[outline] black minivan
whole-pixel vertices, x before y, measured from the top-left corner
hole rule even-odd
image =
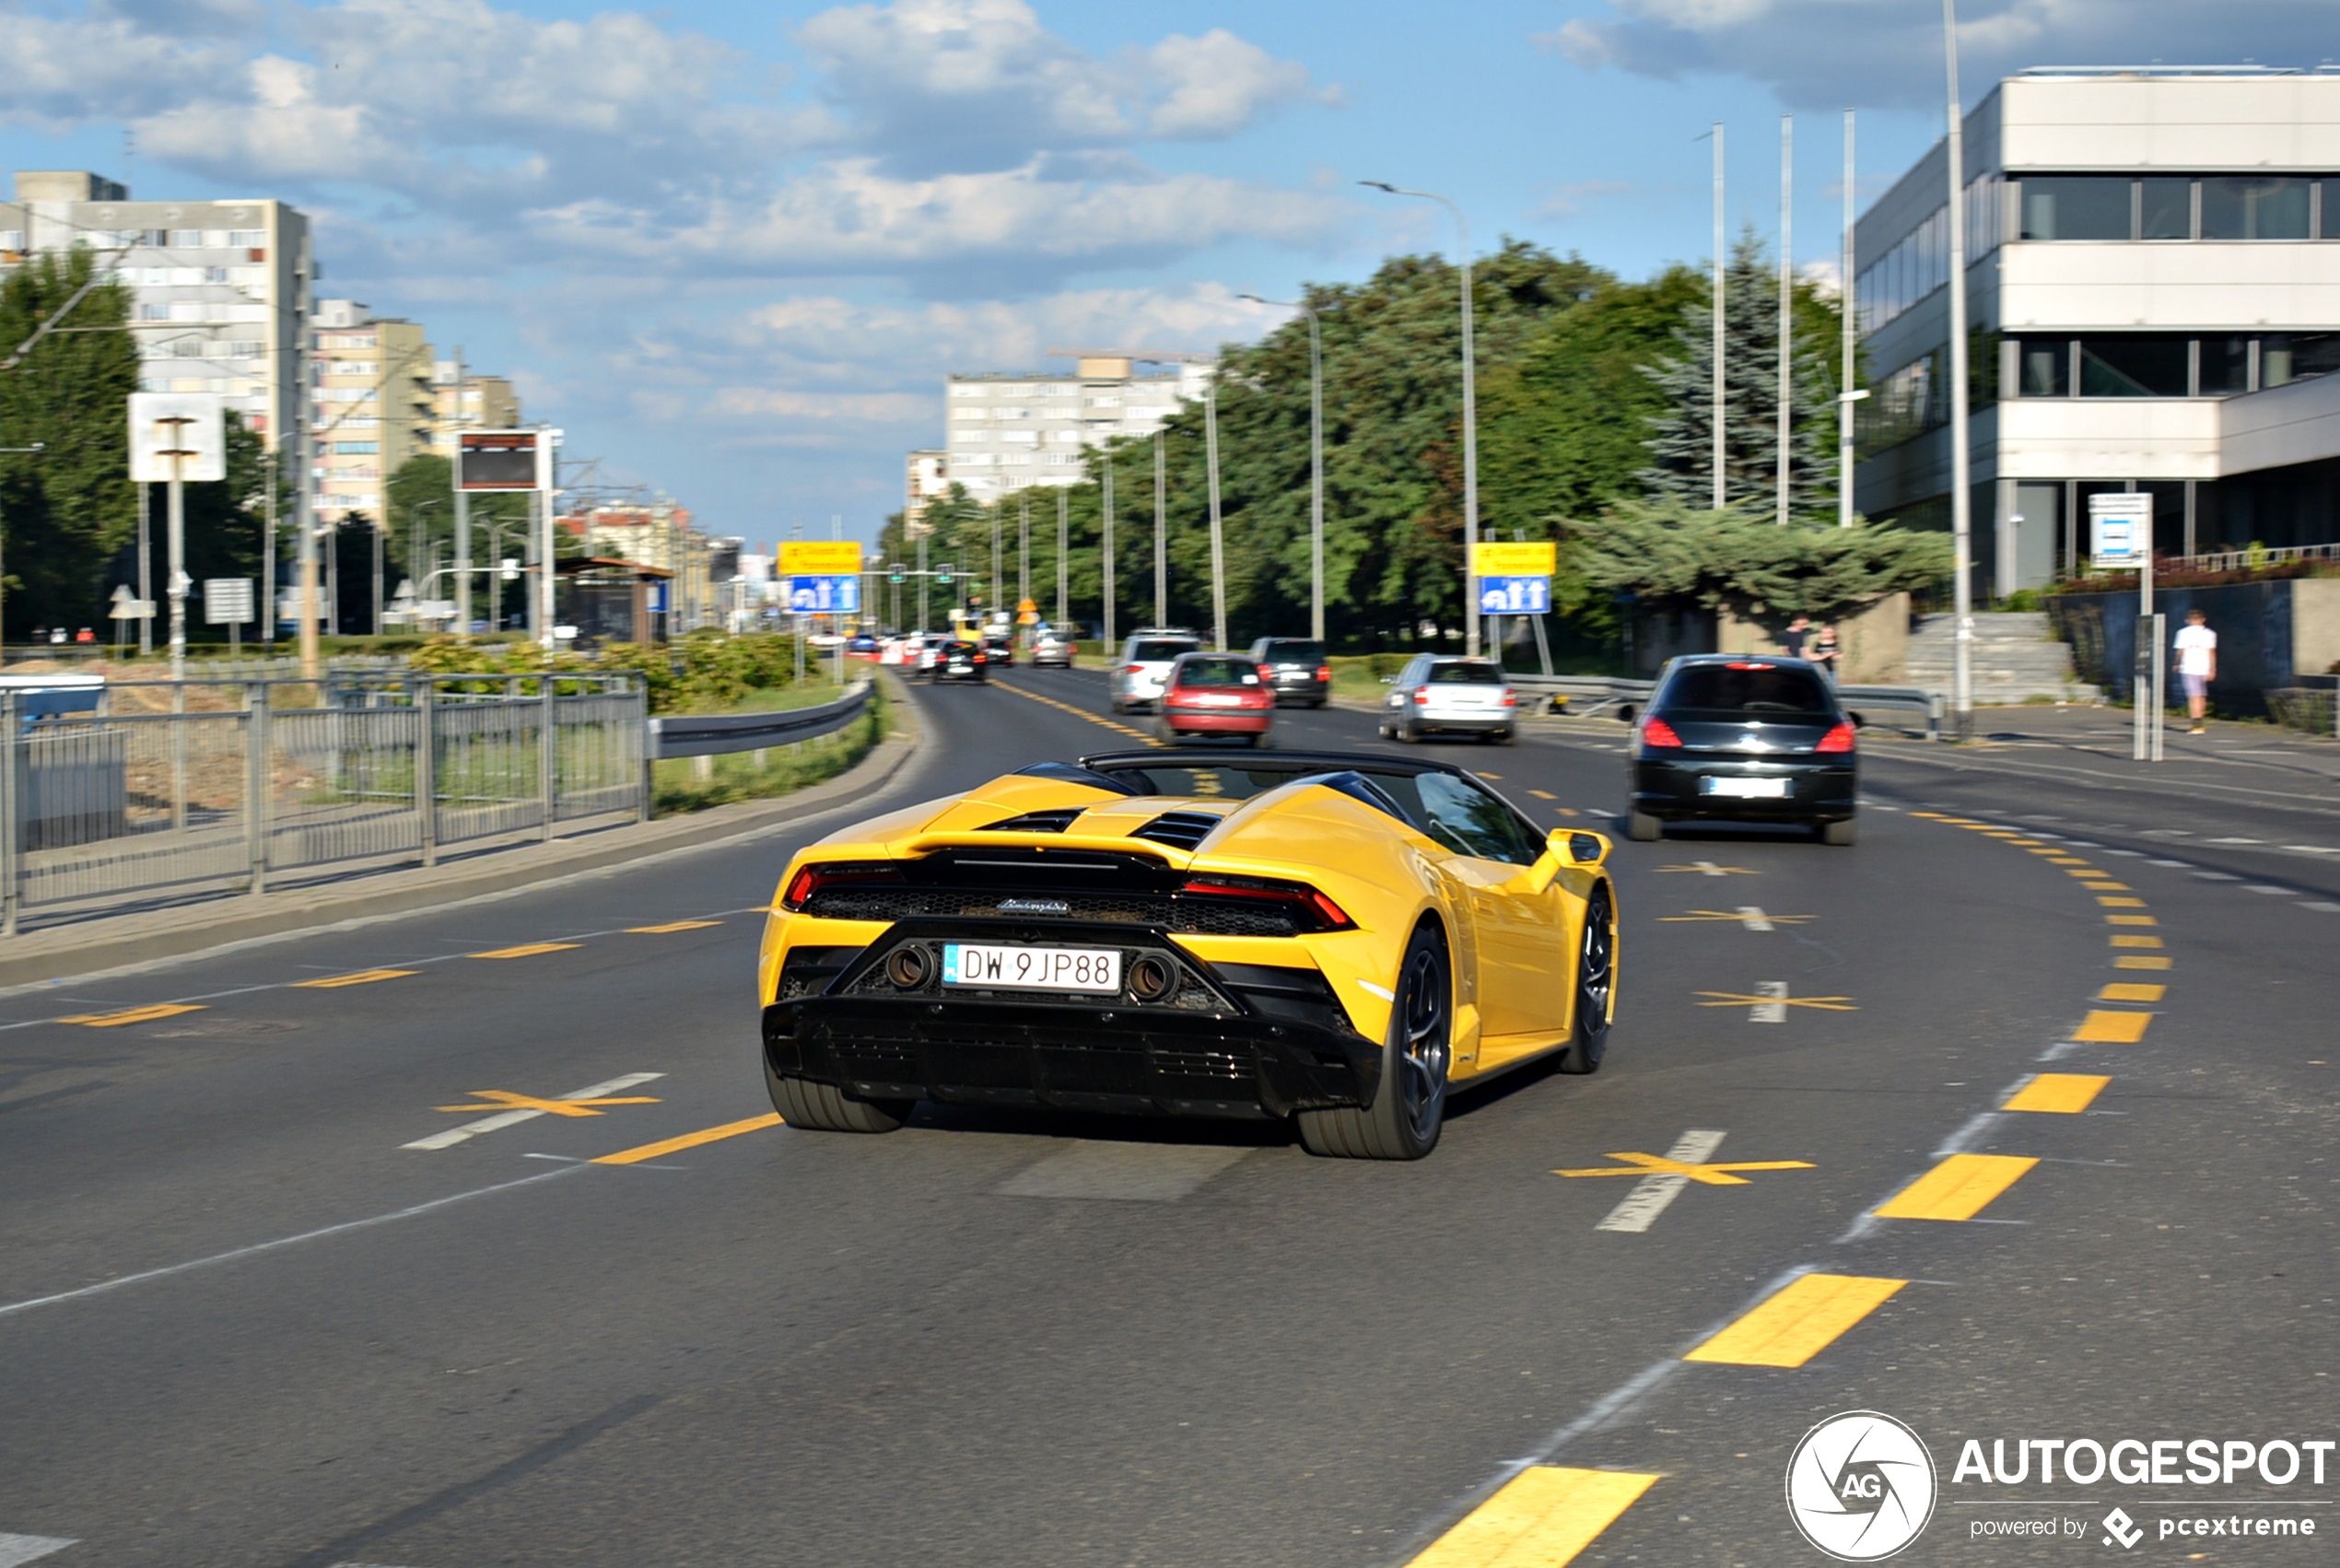
[[[1631,799],[1626,836],[1635,841],[1656,841],[1667,822],[1708,820],[1809,824],[1826,845],[1851,846],[1855,840],[1858,716],[1842,709],[1830,683],[1816,666],[1798,659],[1719,654],[1679,658],[1668,662],[1645,708],[1623,708],[1619,716],[1635,723],[1629,771]]]

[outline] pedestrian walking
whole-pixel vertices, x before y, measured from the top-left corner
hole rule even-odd
[[[1786,629],[1781,634],[1780,640],[1783,651],[1786,656],[1799,659],[1805,657],[1807,645],[1810,636],[1808,616],[1799,613],[1793,616]]]
[[[1823,623],[1813,639],[1808,656],[1811,661],[1819,667],[1826,677],[1833,684],[1838,678],[1842,653],[1837,629],[1833,623]]]
[[[2176,634],[2175,642],[2179,673],[2188,704],[2192,733],[2205,733],[2207,685],[2217,677],[2217,635],[2206,626],[2206,616],[2199,607],[2187,611],[2185,626]]]

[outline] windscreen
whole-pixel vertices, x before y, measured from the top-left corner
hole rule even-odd
[[[1179,687],[1200,688],[1236,688],[1258,685],[1259,682],[1258,667],[1248,659],[1227,657],[1190,657],[1181,661],[1174,673],[1175,682]]]
[[[1174,660],[1183,654],[1195,650],[1196,645],[1189,641],[1172,639],[1141,639],[1132,646],[1129,657],[1132,661],[1164,661]]]
[[[1267,662],[1318,664],[1324,661],[1325,654],[1323,645],[1315,641],[1277,639],[1268,642],[1262,649],[1261,658]]]
[[[1808,670],[1750,661],[1691,665],[1679,670],[1662,693],[1654,709],[1667,713],[1699,712],[1819,718],[1833,713],[1833,703],[1819,676]]]
[[[1501,670],[1493,664],[1476,661],[1434,662],[1427,677],[1428,685],[1500,685],[1504,683]]]
[[[1166,763],[1116,766],[1109,770],[1114,778],[1127,781],[1138,794],[1247,799],[1310,776],[1328,772],[1325,762],[1293,762],[1279,766],[1261,766],[1240,762],[1179,765]],[[1423,821],[1420,790],[1413,772],[1381,772],[1361,760],[1346,765],[1378,786],[1418,826]]]

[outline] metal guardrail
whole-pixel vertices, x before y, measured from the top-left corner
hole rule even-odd
[[[868,708],[872,682],[864,677],[837,700],[816,707],[780,711],[721,716],[654,718],[649,720],[648,756],[657,760],[707,756],[755,750],[803,741],[834,731],[860,717]]]
[[[1944,698],[1941,693],[1916,687],[1840,685],[1835,689],[1839,703],[1848,709],[1864,714],[1871,708],[1897,708],[1915,711],[1925,717],[1926,739],[1939,741],[1944,709]]]
[[[0,932],[13,932],[22,913],[70,908],[91,913],[204,889],[266,892],[273,880],[408,863],[435,864],[441,853],[548,840],[566,828],[643,819],[649,810],[646,693],[634,677],[410,674],[392,680],[369,673],[345,680],[109,684],[94,709],[37,715],[32,693],[0,688]]]
[[[1505,673],[1515,690],[1542,698],[1544,710],[1550,710],[1557,700],[1565,699],[1565,710],[1575,717],[1593,716],[1612,706],[1644,703],[1654,692],[1656,682],[1623,678],[1591,676],[1548,676]],[[1942,695],[1924,688],[1875,685],[1839,685],[1834,692],[1841,705],[1853,711],[1884,708],[1912,711],[1923,716],[1928,740],[1939,740],[1943,709]]]

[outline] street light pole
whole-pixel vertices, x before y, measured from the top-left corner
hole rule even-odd
[[[1778,354],[1776,407],[1776,435],[1775,522],[1784,527],[1789,518],[1792,432],[1793,270],[1792,249],[1793,155],[1793,115],[1783,115],[1781,125],[1781,199],[1778,316]]]
[[[1437,201],[1447,208],[1457,223],[1460,244],[1461,336],[1465,489],[1463,603],[1467,656],[1475,657],[1480,653],[1480,619],[1475,608],[1476,560],[1479,528],[1472,266],[1468,224],[1459,207],[1450,199],[1433,193],[1399,188],[1383,181],[1366,181],[1360,183],[1391,193]]]
[[[1311,638],[1321,644],[1325,637],[1324,529],[1325,473],[1324,467],[1322,373],[1319,312],[1305,301],[1287,302],[1268,300],[1248,293],[1238,297],[1270,306],[1298,310],[1305,314],[1309,324],[1311,382]]]
[[[1115,475],[1112,450],[1106,447],[1101,479],[1101,581],[1103,632],[1102,645],[1110,651],[1116,638]]]
[[[1726,340],[1725,179],[1725,123],[1715,122],[1710,133],[1713,142],[1713,219],[1714,240],[1711,290],[1711,396],[1712,510],[1726,510],[1727,496],[1726,425]]]
[[[1217,366],[1213,366],[1205,392],[1206,462],[1212,585],[1214,649],[1226,649],[1225,574],[1215,404]]]
[[[1154,626],[1166,626],[1168,620],[1166,603],[1166,462],[1165,432],[1157,428],[1153,436],[1154,474]]]
[[[1854,484],[1854,380],[1856,372],[1857,312],[1854,173],[1855,117],[1853,109],[1844,111],[1844,170],[1843,185],[1843,235],[1840,295],[1841,361],[1839,404],[1839,525],[1853,526]]]
[[[1059,486],[1057,564],[1058,587],[1057,595],[1057,622],[1069,622],[1069,487]]]
[[[1971,457],[1968,410],[1969,381],[1962,145],[1962,107],[1959,86],[1955,0],[1943,0],[1946,65],[1948,81],[1947,165],[1948,228],[1949,342],[1950,474],[1953,527],[1956,637],[1954,644],[1953,702],[1955,738],[1960,744],[1972,739],[1971,499],[1969,477]]]

